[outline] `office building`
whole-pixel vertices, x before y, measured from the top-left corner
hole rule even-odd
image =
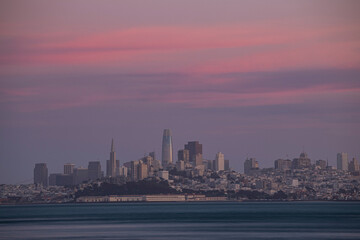
[[[114,141],[112,138],[111,149],[110,156],[110,160],[107,161],[107,176],[110,177],[116,177],[117,173],[116,155],[116,152],[114,150]]]
[[[131,169],[130,167],[131,171],[130,169],[131,175],[131,180],[133,181],[137,181],[138,179],[138,169],[139,161],[131,161]]]
[[[182,149],[178,151],[178,161],[183,161],[187,163],[188,161],[189,163],[189,150],[186,149]]]
[[[219,151],[216,155],[215,162],[215,171],[221,171],[225,169],[224,162],[225,164],[224,159],[224,154],[223,154],[220,152]]]
[[[311,160],[310,160],[305,152],[303,152],[299,155],[301,156],[298,158],[293,159],[292,164],[292,168],[295,169],[300,169],[309,168],[311,165]]]
[[[169,180],[169,172],[167,171],[159,171],[158,173],[159,177],[165,180]]]
[[[88,178],[91,180],[96,180],[101,178],[102,177],[101,170],[101,165],[99,161],[90,161],[88,165]]]
[[[48,185],[48,169],[46,163],[37,163],[36,165],[35,163],[34,174],[34,184],[40,184],[44,187],[47,187]]]
[[[88,181],[89,180],[88,173],[88,169],[84,168],[75,168],[74,171],[73,176],[74,174],[74,181],[75,185],[83,183],[84,181]]]
[[[64,174],[73,174],[73,169],[74,171],[75,164],[68,163],[64,165]]]
[[[189,159],[192,163],[196,162],[196,159],[199,154],[202,156],[203,153],[202,148],[202,144],[198,144],[200,143],[197,141],[192,141],[187,143],[184,148],[185,149],[189,151]]]
[[[74,185],[74,183],[73,174],[66,174],[56,173],[54,174],[50,174],[49,177],[49,185],[52,186],[69,186]]]
[[[162,163],[163,167],[167,167],[169,165],[173,163],[173,148],[172,135],[170,129],[164,129],[163,135],[162,146]]]
[[[137,180],[142,180],[148,177],[148,165],[142,161],[139,161],[139,163],[137,167],[137,172],[138,170],[137,176]]]
[[[258,170],[259,170],[259,166],[258,163],[255,158],[249,158],[251,159],[246,159],[244,163],[244,173],[246,174],[250,174],[255,171]]]
[[[276,161],[275,159],[274,165],[275,169],[283,171],[290,170],[292,166],[292,163],[290,159],[277,159]]]
[[[230,161],[226,159],[225,158],[224,165],[224,170],[226,171],[230,170]]]
[[[357,162],[356,158],[353,158],[352,161],[350,161],[348,168],[349,171],[352,172],[358,172],[360,170],[358,160]]]
[[[337,154],[337,169],[342,170],[348,171],[348,154],[346,153],[342,152]]]
[[[316,166],[321,169],[326,169],[327,165],[327,161],[323,160],[317,160],[315,163]]]
[[[127,177],[128,175],[128,168],[124,166],[121,166],[119,169],[120,176]]]

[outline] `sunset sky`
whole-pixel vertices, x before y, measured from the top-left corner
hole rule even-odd
[[[216,152],[222,151],[234,169],[242,171],[245,157],[256,157],[261,167],[271,167],[277,158],[297,158],[304,148],[312,160],[328,159],[330,165],[336,166],[336,152],[349,152],[349,158],[360,156],[360,1],[268,1],[213,1],[209,0],[173,1],[33,1],[1,0],[0,5],[0,183],[32,183],[34,163],[47,162],[50,173],[63,172],[63,164],[69,162],[86,168],[89,161],[101,160],[102,170],[106,171],[105,159],[109,159],[111,138],[114,138],[117,157],[122,163],[140,158],[150,151],[156,151],[159,160],[163,128],[172,129],[175,153],[188,141],[197,140],[203,143],[204,159],[214,159]]]

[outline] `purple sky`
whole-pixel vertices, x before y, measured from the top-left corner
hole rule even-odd
[[[62,172],[63,164],[69,162],[86,167],[89,161],[100,160],[105,171],[105,160],[109,158],[111,138],[115,140],[117,156],[121,163],[138,159],[148,152],[155,150],[159,159],[163,128],[172,129],[175,153],[188,141],[198,140],[202,143],[205,159],[214,159],[216,152],[222,151],[234,169],[242,171],[246,156],[257,158],[261,167],[272,167],[274,159],[298,157],[304,147],[311,160],[328,159],[331,166],[335,164],[337,152],[349,152],[349,157],[360,156],[360,1],[210,1],[15,1],[0,1],[0,183],[31,182],[35,162],[47,162],[50,173]]]

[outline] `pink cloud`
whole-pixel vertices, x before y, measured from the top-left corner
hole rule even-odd
[[[323,29],[316,28],[304,30],[300,30],[296,28],[289,29],[280,25],[274,28],[275,23],[269,24],[240,25],[205,27],[163,27],[131,28],[119,31],[92,34],[84,36],[66,37],[61,38],[57,41],[49,35],[49,42],[46,37],[37,43],[21,46],[24,51],[0,57],[0,62],[4,64],[68,64],[105,66],[109,64],[115,67],[140,71],[157,71],[161,70],[200,72],[253,71],[317,67],[358,67],[360,60],[356,51],[360,46],[358,41],[340,40],[333,41],[333,37],[342,34],[346,37],[356,30],[356,26],[334,27]]]

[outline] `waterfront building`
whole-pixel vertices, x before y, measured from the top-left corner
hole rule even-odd
[[[101,165],[99,161],[90,161],[88,165],[88,178],[91,180],[96,180],[101,178],[102,177],[101,170]]]
[[[221,171],[225,169],[224,158],[224,154],[223,154],[220,152],[219,151],[216,155],[215,162],[215,171]]]
[[[164,129],[162,143],[162,163],[163,167],[167,167],[169,165],[173,163],[173,148],[172,135],[170,129]]]
[[[348,154],[346,153],[342,152],[337,154],[337,169],[342,170],[348,171]]]
[[[69,163],[68,163],[64,165],[64,174],[73,174],[73,169],[74,171],[75,164]]]
[[[34,184],[40,184],[44,187],[47,187],[48,185],[48,169],[46,163],[37,163],[36,165],[35,163],[34,174]]]

